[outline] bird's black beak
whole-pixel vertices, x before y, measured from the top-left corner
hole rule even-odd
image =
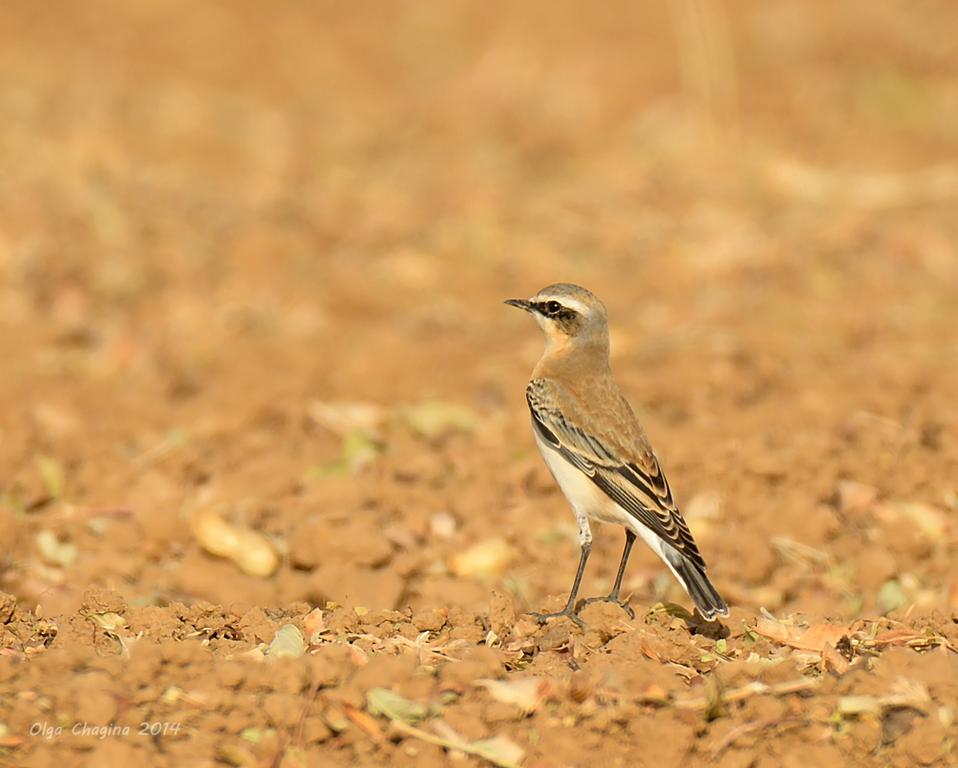
[[[520,299],[509,299],[504,302],[505,304],[522,309],[530,313],[534,311],[534,306],[531,301]]]

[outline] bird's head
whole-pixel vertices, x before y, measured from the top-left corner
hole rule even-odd
[[[560,283],[545,287],[529,299],[509,299],[506,304],[525,310],[534,316],[545,335],[547,344],[546,353],[589,347],[608,351],[608,330],[606,309],[600,300],[588,290],[574,284]]]

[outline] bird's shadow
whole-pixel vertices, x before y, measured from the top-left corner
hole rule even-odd
[[[709,620],[704,619],[697,610],[685,620],[686,626],[691,634],[697,634],[714,640],[723,639],[729,637],[731,633],[730,628],[717,619]]]

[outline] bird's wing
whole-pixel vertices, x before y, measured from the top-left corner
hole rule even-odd
[[[532,379],[526,391],[534,428],[545,443],[559,452],[561,456],[585,474],[613,501],[661,538],[704,570],[706,566],[687,525],[676,506],[667,480],[654,453],[639,430],[635,430],[642,444],[631,449],[632,460],[623,460],[622,451],[612,448],[610,439],[603,439],[573,423],[563,412],[557,383],[544,379]]]

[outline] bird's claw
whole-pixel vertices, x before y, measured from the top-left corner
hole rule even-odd
[[[561,611],[548,613],[530,612],[530,616],[535,619],[538,624],[543,625],[551,619],[564,617],[569,619],[580,628],[584,630],[586,626],[585,622],[578,616],[576,611],[570,606],[568,606]]]
[[[580,601],[576,609],[577,614],[587,605],[600,602],[605,602],[615,604],[624,610],[633,621],[636,615],[634,609],[630,606],[626,600],[622,600],[618,596],[610,595],[597,597],[587,598]]]

